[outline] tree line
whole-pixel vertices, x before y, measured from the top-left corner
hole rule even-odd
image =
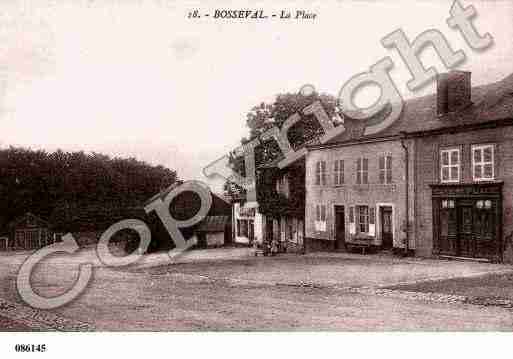
[[[177,172],[161,165],[155,166],[133,158],[112,157],[99,153],[74,152],[35,150],[28,148],[10,147],[6,149],[0,149],[0,218],[0,228],[4,229],[7,223],[29,211],[45,219],[63,219],[60,217],[73,218],[72,212],[86,208],[92,213],[93,208],[102,209],[106,213],[120,213],[121,208],[131,208],[140,207],[142,202],[177,181]]]

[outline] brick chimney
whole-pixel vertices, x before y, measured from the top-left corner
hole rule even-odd
[[[442,115],[460,110],[470,105],[471,103],[471,73],[464,71],[450,71],[452,72],[437,75],[437,114]]]

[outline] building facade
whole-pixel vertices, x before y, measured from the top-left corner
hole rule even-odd
[[[375,248],[400,250],[405,248],[406,238],[406,165],[405,149],[401,140],[397,136],[366,141],[349,141],[315,146],[310,148],[306,158],[306,234],[308,250],[325,250],[344,251],[353,243],[364,239]],[[410,238],[408,249],[414,249],[416,243]]]
[[[263,217],[263,239],[268,242],[274,241],[278,243],[278,249],[283,252],[291,252],[302,253],[304,249],[305,188],[305,159],[298,160],[281,169],[277,165],[279,159],[271,163],[260,167],[257,176],[257,195],[260,205],[260,211]]]
[[[253,241],[262,242],[264,236],[263,231],[265,216],[260,213],[258,202],[254,201],[249,202],[240,200],[235,202],[232,205],[233,215],[233,237],[235,243],[251,245]]]
[[[42,248],[57,241],[57,239],[48,222],[31,213],[26,213],[26,214],[15,220],[9,224],[9,228],[10,234],[7,247],[12,250],[23,249],[37,249]]]
[[[484,259],[496,262],[513,262],[512,234],[513,226],[513,82],[511,76],[498,83],[478,89],[476,95],[470,85],[470,74],[458,72],[439,78],[438,88],[449,88],[445,93],[439,91],[437,95],[437,121],[428,128],[409,132],[409,136],[415,141],[416,153],[415,203],[417,214],[415,220],[417,251],[422,256],[445,256]],[[461,110],[455,108],[459,103],[469,104]],[[451,84],[459,91],[452,95]]]

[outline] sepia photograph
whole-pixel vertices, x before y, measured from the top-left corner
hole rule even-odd
[[[288,356],[327,356],[346,348],[345,355],[394,356],[425,356],[489,356],[494,341],[502,337],[506,349],[513,327],[513,4],[511,0],[329,0],[275,1],[111,0],[1,0],[0,9],[0,356],[8,358],[24,353],[55,356],[160,355],[175,344],[173,355],[233,357]],[[473,349],[471,342],[486,337],[482,349]]]

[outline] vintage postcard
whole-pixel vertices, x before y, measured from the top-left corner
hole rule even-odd
[[[237,341],[238,356],[270,350],[266,343],[295,340],[288,345],[308,356],[317,332],[349,333],[344,341],[379,350],[384,340],[373,341],[368,332],[511,332],[513,324],[513,2],[469,0],[210,1],[134,0],[3,0],[0,7],[0,352],[11,358],[23,353],[61,355],[97,353],[101,341],[113,351],[116,333],[133,333],[119,339],[126,352],[152,354],[126,346],[131,341],[158,350],[177,332],[186,332],[190,348],[203,347],[204,354]],[[244,339],[234,336],[225,344],[196,332],[244,332]],[[400,351],[407,339],[394,337],[393,350],[413,354],[422,344]],[[248,332],[282,333],[278,335],[250,336]],[[67,332],[67,345],[56,332]]]

